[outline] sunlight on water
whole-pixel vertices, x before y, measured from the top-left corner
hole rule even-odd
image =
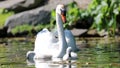
[[[62,61],[58,62],[53,62],[49,60],[45,61],[41,60],[30,61],[26,59],[26,53],[29,51],[33,50],[34,46],[34,39],[17,38],[6,38],[4,39],[0,39],[0,68],[22,68],[20,67],[25,68],[119,68],[120,66],[120,43],[117,39],[117,41],[113,39],[113,40],[106,41],[105,39],[96,39],[98,40],[94,39],[82,39],[81,41],[81,39],[77,41],[77,44],[80,49],[80,50],[81,51],[77,52],[78,56],[78,60],[69,62],[70,63],[66,62],[68,63]]]

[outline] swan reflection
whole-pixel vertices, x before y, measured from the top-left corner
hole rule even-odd
[[[27,65],[32,66],[33,66],[34,64],[35,68],[77,68],[76,64],[74,63],[77,61],[73,60],[75,61],[72,60],[62,61],[55,62],[51,60],[37,59],[27,59]]]

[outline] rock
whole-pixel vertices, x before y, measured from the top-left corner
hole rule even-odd
[[[71,30],[72,34],[77,37],[82,35],[88,31],[88,29],[79,29],[75,28]]]
[[[8,31],[8,33],[11,32],[11,29],[19,25],[25,24],[36,25],[40,23],[40,24],[44,23],[48,23],[50,20],[50,11],[56,8],[57,5],[61,3],[66,5],[74,1],[72,0],[51,0],[48,2],[49,3],[41,7],[31,10],[22,12],[14,15],[8,18],[6,22],[5,23],[4,27],[8,27],[7,33]]]
[[[9,0],[5,1],[1,3],[0,4],[1,5],[0,8],[5,8],[5,9],[13,11],[18,13],[19,12],[31,9],[35,8],[39,6],[43,5],[46,0]],[[8,4],[5,3],[10,3]]]
[[[71,30],[72,34],[76,37],[102,37],[104,36],[100,36],[96,31],[97,30],[91,30],[78,28],[75,28]]]
[[[87,37],[102,37],[98,34],[97,30],[93,29],[91,29],[87,31],[86,36]]]
[[[5,27],[1,29],[0,27],[0,37],[4,37],[7,36],[7,28]]]
[[[1,1],[6,1],[4,0],[0,0]]]
[[[88,6],[92,0],[73,0],[76,1],[79,7],[79,8],[83,9],[87,9]]]
[[[46,9],[45,11],[43,7],[38,9],[27,11],[13,15],[14,16],[9,17],[5,23],[4,27],[8,27],[8,31],[6,32],[10,32],[12,28],[17,27],[15,26],[26,24],[35,25],[39,23],[43,24],[42,23],[44,22],[45,23],[49,22],[50,16],[50,11],[49,13]]]
[[[23,2],[25,0],[4,0],[6,1],[1,1],[0,4],[0,8],[8,8],[16,4]],[[9,3],[9,4],[8,5],[8,3]]]

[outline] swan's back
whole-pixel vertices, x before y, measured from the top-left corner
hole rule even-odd
[[[44,29],[38,33],[35,40],[35,44],[34,51],[37,57],[41,57],[44,58],[46,56],[50,56],[54,54],[52,53],[56,53],[56,52],[58,49],[57,50],[58,46],[58,39],[52,34],[53,33],[48,30],[48,29]]]
[[[48,52],[48,47],[51,43],[51,33],[47,30],[49,29],[44,29],[38,33],[35,40],[35,45],[34,52],[38,55],[42,54],[40,55],[45,54]]]
[[[51,33],[48,31],[48,29],[44,29],[38,33],[35,40],[35,46],[41,45],[40,46],[43,46],[44,45],[45,46],[45,44],[47,45],[47,43],[49,43],[48,41],[50,41],[51,37],[50,37]],[[47,43],[46,43],[47,42]]]

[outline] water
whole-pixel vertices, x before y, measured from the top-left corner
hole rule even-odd
[[[33,50],[34,46],[34,37],[33,39],[19,38],[3,38],[5,39],[0,39],[0,68],[36,68],[34,67],[38,68],[42,68],[40,67],[47,68],[120,68],[120,44],[119,39],[78,39],[77,44],[80,49],[80,51],[76,53],[78,53],[78,60],[74,61],[75,62],[71,61],[70,63],[60,62],[45,61],[41,61],[29,62],[27,61],[26,56],[27,51]]]

